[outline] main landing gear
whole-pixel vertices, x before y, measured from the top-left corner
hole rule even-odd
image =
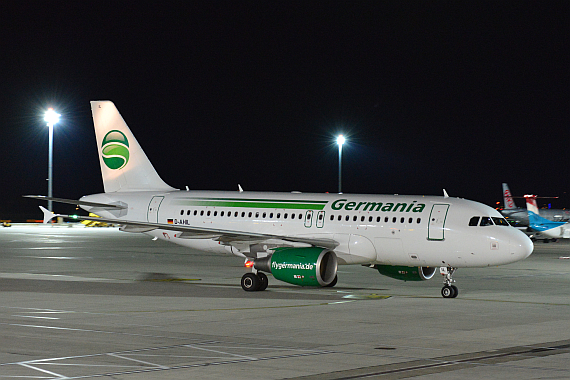
[[[246,273],[242,276],[241,283],[242,289],[246,291],[262,291],[266,289],[268,285],[268,279],[266,275],[262,272],[253,273],[252,272]]]
[[[440,272],[443,277],[444,275],[444,285],[441,291],[442,296],[445,298],[456,298],[458,294],[458,288],[454,285],[452,285],[455,281],[452,277],[457,268],[449,267],[440,267]]]

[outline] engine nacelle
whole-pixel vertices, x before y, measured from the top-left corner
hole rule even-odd
[[[380,274],[393,278],[400,280],[407,281],[419,281],[428,280],[432,278],[436,272],[437,267],[414,267],[402,266],[380,265],[373,266],[378,270]]]
[[[332,283],[336,276],[338,263],[336,255],[333,251],[327,249],[315,247],[306,247],[302,248],[277,248],[272,255],[264,258],[255,259],[254,264],[255,268],[261,271],[272,273],[276,279],[289,283],[302,286],[326,286]]]

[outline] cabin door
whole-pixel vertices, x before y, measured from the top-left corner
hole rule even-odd
[[[431,211],[429,220],[428,233],[428,240],[445,240],[445,223],[448,210],[450,204],[434,204]]]

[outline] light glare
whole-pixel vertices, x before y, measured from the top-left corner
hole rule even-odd
[[[59,122],[59,118],[61,115],[55,112],[53,108],[50,108],[46,111],[44,119],[48,124],[53,126],[53,125],[58,123]]]
[[[337,144],[341,146],[345,143],[346,140],[344,136],[343,135],[339,135],[337,138]]]

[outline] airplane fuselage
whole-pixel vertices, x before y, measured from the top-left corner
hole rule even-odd
[[[339,264],[376,264],[420,266],[480,267],[505,264],[523,259],[532,252],[532,245],[523,233],[512,227],[503,225],[470,225],[472,218],[503,218],[494,208],[475,202],[457,198],[425,196],[333,194],[204,191],[182,191],[156,192],[138,191],[95,194],[83,197],[81,201],[126,205],[126,209],[113,211],[81,206],[86,210],[107,218],[128,220],[169,225],[170,230],[156,229],[149,231],[133,230],[188,247],[206,251],[251,256],[251,240],[242,247],[234,241],[229,245],[216,234],[215,230],[266,235],[261,241],[270,248],[272,243],[267,237],[278,236],[276,245],[304,246],[302,240],[334,241]],[[188,236],[175,230],[177,225],[207,229],[208,233]],[[282,237],[296,237],[295,242],[284,241]]]

